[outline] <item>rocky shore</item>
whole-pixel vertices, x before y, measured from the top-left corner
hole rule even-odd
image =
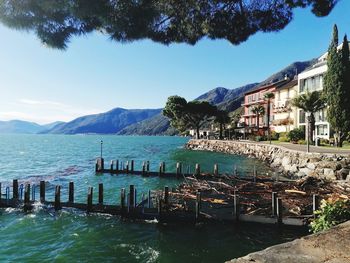
[[[349,221],[332,228],[332,229],[316,234],[311,235],[289,242],[273,246],[261,251],[252,253],[246,256],[229,261],[226,263],[278,263],[282,262],[295,263],[317,263],[321,262],[326,263],[341,263],[350,262],[350,221]]]
[[[238,141],[201,140],[190,140],[185,147],[192,150],[202,150],[244,155],[262,160],[270,165],[270,166],[286,176],[300,178],[307,176],[313,176],[321,179],[332,180],[350,181],[350,155],[341,154],[309,153],[288,149],[282,146],[259,143]]]

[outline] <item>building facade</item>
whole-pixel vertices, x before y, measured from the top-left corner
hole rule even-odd
[[[293,98],[297,97],[298,79],[296,78],[291,81],[283,85],[276,88],[274,92],[273,109],[273,113],[271,130],[272,130],[278,133],[284,132],[288,132],[294,129],[297,125],[297,112],[298,112],[296,107],[292,106],[291,102]]]
[[[284,80],[273,83],[267,85],[261,86],[251,91],[246,93],[244,98],[244,102],[242,105],[244,108],[244,113],[241,120],[244,124],[244,133],[249,133],[247,134],[255,133],[259,130],[263,133],[267,132],[268,124],[268,117],[267,115],[268,111],[267,109],[268,105],[267,101],[264,97],[265,94],[270,93],[274,93],[277,88],[284,85],[290,81],[289,79],[284,79]],[[253,108],[258,105],[262,105],[265,109],[265,114],[259,117],[259,127],[257,127],[257,116],[253,112]],[[273,98],[270,104],[270,125],[273,121]]]

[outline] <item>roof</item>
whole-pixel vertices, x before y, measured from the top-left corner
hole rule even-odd
[[[245,93],[245,95],[251,94],[256,92],[262,90],[270,88],[280,88],[278,87],[282,86],[287,83],[290,82],[290,79],[282,79],[284,80],[280,80],[276,82],[261,86],[259,86],[254,89],[250,91]]]
[[[278,90],[291,88],[298,85],[298,79],[294,79],[288,82],[283,85],[281,85],[277,88],[275,89],[279,89]]]

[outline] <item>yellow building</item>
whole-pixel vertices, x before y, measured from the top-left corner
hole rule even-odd
[[[270,129],[278,133],[284,132],[288,132],[296,127],[297,127],[297,108],[291,105],[291,100],[297,96],[298,81],[299,80],[295,79],[279,87],[274,91],[273,115],[272,125]]]

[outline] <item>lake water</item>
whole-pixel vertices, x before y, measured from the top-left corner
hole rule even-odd
[[[287,241],[306,233],[303,231],[291,228],[278,229],[272,226],[239,225],[239,227],[231,225],[177,226],[171,225],[165,226],[152,223],[123,221],[117,217],[97,215],[87,215],[83,212],[67,210],[63,210],[57,213],[50,209],[44,209],[38,206],[33,213],[25,214],[20,210],[12,209],[0,209],[0,262],[53,262],[95,262],[99,260],[103,262],[222,262],[274,244]],[[62,200],[67,198],[68,182],[75,181],[75,199],[85,203],[88,186],[97,187],[99,183],[104,183],[105,203],[114,204],[119,203],[120,189],[134,183],[139,195],[151,189],[161,189],[166,186],[174,187],[182,181],[173,178],[143,177],[126,175],[112,176],[108,174],[97,176],[94,171],[95,159],[100,156],[100,141],[103,140],[103,156],[108,167],[110,160],[135,160],[135,169],[140,170],[142,162],[150,160],[151,170],[157,171],[161,161],[165,161],[167,171],[175,171],[176,162],[182,162],[186,168],[193,170],[195,163],[200,163],[203,171],[213,171],[213,163],[218,163],[220,172],[232,173],[234,165],[240,174],[251,174],[254,164],[260,174],[271,174],[269,168],[259,161],[241,156],[236,156],[216,153],[189,151],[183,148],[188,139],[177,137],[165,137],[101,136],[94,135],[82,136],[48,135],[0,135],[1,158],[0,163],[0,178],[3,194],[7,185],[11,185],[13,179],[19,179],[20,184],[29,183],[38,185],[41,179],[48,181],[47,198],[53,200],[54,185],[62,185]],[[94,200],[97,200],[97,191],[94,191]]]

